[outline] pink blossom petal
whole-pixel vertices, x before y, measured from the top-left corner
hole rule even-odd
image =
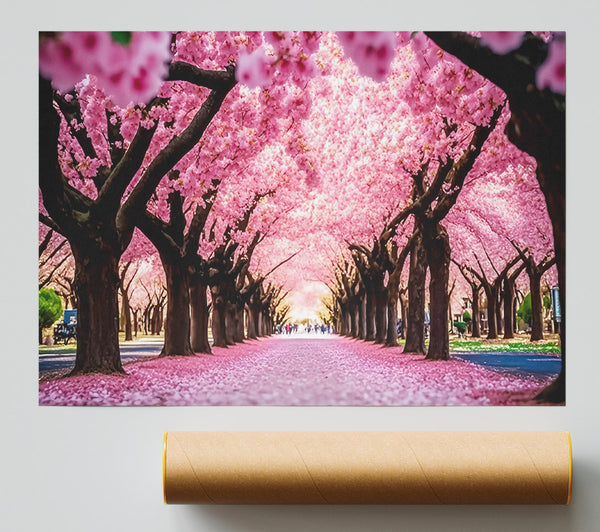
[[[498,54],[504,55],[513,50],[519,48],[522,42],[525,32],[511,31],[498,31],[496,32],[481,32],[481,42],[493,51]]]

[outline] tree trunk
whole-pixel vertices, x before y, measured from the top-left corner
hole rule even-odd
[[[243,342],[245,338],[244,327],[244,307],[243,303],[234,305],[234,316],[235,314],[234,325],[233,338],[234,342],[239,343]]]
[[[144,335],[148,335],[150,329],[149,327],[150,323],[151,305],[149,305],[144,309],[143,314],[143,319]]]
[[[405,339],[407,334],[405,333],[407,320],[407,304],[405,298],[403,294],[407,289],[403,288],[399,295],[400,315],[400,319],[402,320],[402,324],[400,338]]]
[[[385,343],[385,347],[397,347],[398,343],[397,325],[398,313],[399,290],[396,288],[390,287],[388,283],[387,313],[387,331]]]
[[[164,302],[160,302],[158,306],[157,313],[157,317],[156,334],[159,335],[163,329],[164,323]],[[188,311],[189,313],[189,308]]]
[[[375,322],[376,304],[373,292],[370,286],[365,286],[366,306],[366,335],[365,340],[370,341],[375,341]]]
[[[119,333],[124,332],[125,330],[125,306],[123,294],[123,290],[120,289],[119,291],[121,295],[121,306],[119,314]]]
[[[376,335],[375,342],[379,344],[385,344],[387,333],[387,316],[388,312],[387,297],[384,289],[378,289],[375,292],[375,304],[376,312],[375,310]]]
[[[425,289],[427,265],[425,254],[422,243],[422,238],[420,235],[415,238],[413,248],[410,255],[410,263],[408,289],[408,309],[407,318],[405,326],[406,334],[406,340],[403,352],[410,353],[425,354],[425,348],[424,325],[425,316],[424,312],[425,306]]]
[[[349,311],[347,306],[344,306],[342,313],[342,332],[341,334],[345,336],[349,336],[350,334],[350,318]]]
[[[487,306],[488,328],[488,332],[487,339],[497,339],[496,318],[496,294],[492,287],[484,287],[487,299]]]
[[[228,300],[225,307],[225,338],[228,345],[235,345],[234,335],[237,324],[235,309],[235,305]]]
[[[159,324],[159,305],[154,305],[151,320],[151,334],[153,335],[157,335],[160,333]]]
[[[224,297],[223,297],[221,288],[218,284],[211,287],[212,305],[212,323],[213,345],[215,347],[228,347],[225,334],[226,329],[225,316],[226,305]]]
[[[125,373],[120,360],[118,329],[119,325],[118,302],[119,272],[118,265],[119,258],[105,249],[81,250],[71,242],[75,263],[75,275],[74,284],[78,301],[77,334],[77,349],[74,369],[69,375],[97,372],[102,373]]]
[[[543,333],[543,311],[541,293],[541,276],[535,272],[530,275],[530,286],[532,310],[531,329],[532,327],[530,341],[542,340],[544,338]]]
[[[367,335],[366,334],[366,301],[363,292],[359,296],[358,312],[359,316],[358,337],[363,340],[365,340]]]
[[[357,339],[358,333],[358,309],[356,304],[353,300],[352,304],[349,304],[350,329],[350,336]]]
[[[194,355],[190,342],[190,306],[189,275],[187,267],[182,261],[169,262],[163,259],[163,264],[167,285],[167,311],[165,324],[164,345],[160,356],[189,356]]]
[[[255,306],[251,301],[247,304],[248,320],[248,326],[247,337],[250,339],[257,339],[257,332],[258,326],[257,322],[258,316],[258,312],[256,308],[255,310]]]
[[[479,296],[480,286],[475,286],[471,285],[472,293],[472,331],[471,338],[480,338],[480,317],[479,300]]]
[[[132,310],[133,316],[133,332],[135,337],[137,338],[138,334],[138,310]]]
[[[225,306],[225,337],[227,345],[234,345],[233,337],[234,319],[232,304],[228,301]]]
[[[131,317],[131,310],[129,302],[129,298],[126,291],[122,291],[122,305],[124,320],[125,337],[125,341],[132,341],[133,339]]]
[[[510,339],[514,338],[514,329],[513,314],[515,291],[514,281],[508,278],[507,277],[504,281],[504,339]]]
[[[271,320],[269,315],[268,312],[264,311],[261,314],[262,331],[262,336],[267,336],[271,334]]]
[[[257,315],[257,322],[256,320],[257,327],[257,337],[259,338],[263,336],[264,336],[264,318],[262,310],[258,306]]]
[[[266,312],[265,311],[261,311],[260,318],[260,322],[261,336],[263,337],[268,336],[269,332],[268,321],[268,316]]]
[[[248,338],[257,339],[260,334],[260,324],[259,326],[260,318],[260,304],[250,302],[248,306],[249,313],[248,322]]]
[[[503,333],[503,325],[502,308],[502,304],[503,296],[502,291],[498,285],[496,293],[496,309],[495,307],[496,315],[496,332],[498,335]]]
[[[145,329],[145,333],[146,335],[154,333],[153,328],[153,319],[152,319],[154,312],[154,305],[150,304],[145,310],[145,324],[144,322]]]
[[[191,348],[196,353],[212,354],[208,335],[209,310],[207,299],[207,286],[202,283],[195,283],[190,286],[191,327]]]
[[[431,230],[432,234],[423,240],[430,272],[429,292],[430,296],[430,340],[427,359],[434,360],[449,360],[449,338],[447,318],[449,302],[448,288],[450,255],[450,248],[448,234],[441,224],[437,224]]]

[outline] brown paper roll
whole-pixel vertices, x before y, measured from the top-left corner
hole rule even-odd
[[[163,476],[165,503],[228,504],[569,504],[571,488],[571,448],[569,432],[167,432],[164,439]]]

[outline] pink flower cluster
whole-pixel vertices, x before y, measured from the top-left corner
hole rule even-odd
[[[338,32],[337,35],[344,49],[345,54],[355,62],[361,75],[368,76],[374,80],[379,82],[384,80],[390,71],[391,64],[395,54],[396,40],[396,35],[392,32],[376,32],[372,31],[358,32]]]
[[[236,69],[236,79],[241,83],[251,88],[259,87],[264,89],[270,87],[275,83],[285,82],[291,79],[296,82],[314,76],[316,72],[316,66],[311,56],[319,47],[320,32],[264,32],[264,45],[252,51],[243,48],[238,54]]]
[[[71,89],[87,75],[95,76],[99,85],[115,104],[124,107],[130,103],[143,104],[156,94],[163,80],[168,73],[168,62],[171,58],[170,49],[170,32],[132,32],[130,43],[125,46],[114,41],[109,32],[64,32],[56,35],[42,37],[39,46],[39,66],[41,75],[52,80],[53,86],[60,91],[67,91]]]
[[[540,67],[536,73],[536,86],[541,90],[548,88],[557,93],[564,94],[566,90],[566,44],[564,40],[555,40],[550,41],[548,55],[545,61]]]
[[[523,40],[525,32],[513,31],[498,31],[494,32],[481,32],[481,43],[489,47],[494,52],[501,55],[506,54],[515,49],[519,48]]]
[[[236,80],[241,83],[252,89],[258,87],[262,89],[267,88],[271,82],[271,76],[269,68],[269,61],[266,55],[264,47],[261,46],[251,53],[241,52],[238,58],[236,68]]]

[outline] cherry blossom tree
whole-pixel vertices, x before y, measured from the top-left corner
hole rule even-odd
[[[69,240],[76,262],[76,286],[79,302],[79,342],[74,373],[94,371],[121,372],[116,324],[117,310],[118,260],[130,241],[134,228],[163,177],[196,146],[227,95],[236,84],[235,69],[231,62],[245,49],[256,48],[260,35],[186,35],[176,41],[175,61],[169,62],[169,40],[160,35],[140,33],[129,35],[129,46],[122,46],[101,33],[83,34],[64,33],[58,36],[41,35],[40,44],[40,187],[46,212],[41,214],[42,220]],[[273,63],[286,53],[293,59],[305,48],[314,47],[314,36],[302,34],[298,44],[275,36]],[[160,80],[166,75],[166,84],[156,84],[155,72]],[[296,72],[302,61],[289,60],[296,66],[291,71]],[[181,83],[196,89],[184,93]],[[196,64],[211,63],[211,71]],[[136,105],[125,105],[132,95]],[[292,106],[299,100],[289,99]]]
[[[559,294],[560,303],[564,314],[565,260],[565,170],[566,144],[565,99],[566,78],[564,34],[543,35],[525,34],[521,40],[517,39],[509,46],[494,49],[486,46],[486,40],[462,33],[441,33],[427,33],[438,45],[493,82],[505,91],[510,102],[511,118],[507,129],[508,137],[516,146],[533,156],[537,162],[536,174],[545,198],[552,225],[560,289]],[[559,402],[564,400],[565,394],[565,325],[563,316],[561,335],[562,369],[557,379],[543,394],[546,399]]]
[[[40,78],[40,187],[48,216],[42,220],[67,238],[73,251],[76,267],[75,281],[78,298],[78,339],[76,363],[72,374],[93,371],[122,372],[118,346],[117,321],[118,260],[131,239],[136,222],[163,176],[196,144],[228,93],[235,84],[234,68],[218,71],[204,71],[190,65],[174,63],[170,77],[172,81],[185,77],[210,90],[210,94],[201,106],[195,110],[194,118],[179,134],[165,139],[169,129],[161,118],[160,105],[168,105],[164,99],[156,98],[137,112],[130,108],[138,117],[132,138],[123,129],[128,110],[121,114],[94,90],[91,79],[66,95],[53,91],[48,79]],[[84,191],[79,190],[72,182],[77,177],[69,174],[64,156],[73,157],[75,152],[81,155],[79,172]],[[92,137],[102,136],[104,130],[107,134],[99,157]],[[84,174],[91,166],[81,164],[89,160],[95,161],[96,171],[91,179]],[[94,117],[98,129],[86,126],[86,117]],[[150,148],[160,122],[162,132]],[[98,99],[83,107],[83,101],[85,97]],[[99,124],[104,114],[104,126]],[[59,145],[66,146],[63,153]]]

